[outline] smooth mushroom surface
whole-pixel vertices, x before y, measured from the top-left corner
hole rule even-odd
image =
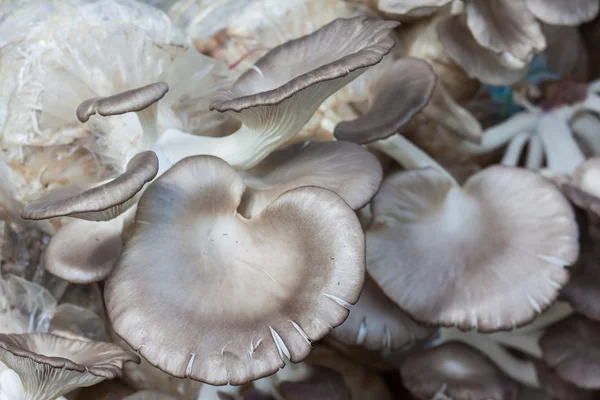
[[[177,400],[181,398],[158,392],[150,391],[139,391],[122,399],[125,400]]]
[[[355,143],[364,144],[377,140],[384,139],[394,134],[417,113],[426,106],[437,82],[437,76],[428,63],[421,60],[410,58],[402,58],[390,64],[379,78],[375,86],[370,108],[367,113],[354,120],[342,122],[336,125],[334,132],[335,137],[339,140],[347,140]]]
[[[126,171],[116,178],[108,182],[92,188],[70,187],[53,192],[26,206],[21,213],[22,218],[26,219],[37,220],[52,218],[62,216],[68,216],[93,221],[105,221],[115,218],[128,209],[134,204],[136,195],[143,189],[144,185],[153,180],[158,171],[158,159],[155,153],[151,151],[147,151],[137,154],[127,165]]]
[[[453,0],[377,0],[377,8],[382,12],[394,15],[421,16],[430,14],[434,12],[439,8],[451,2]]]
[[[304,186],[315,186],[331,190],[341,196],[353,210],[360,209],[370,201],[379,188],[383,175],[382,167],[375,156],[360,146],[344,141],[333,141],[329,142],[312,142],[298,143],[272,153],[260,163],[247,171],[240,172],[246,186],[239,212],[248,219],[257,214],[278,197],[288,190]]]
[[[544,390],[552,399],[563,400],[594,400],[596,396],[595,392],[582,389],[570,383],[563,380],[549,367],[539,360],[534,363],[537,374],[541,386]]]
[[[344,344],[361,346],[374,351],[398,351],[410,346],[432,334],[436,328],[425,327],[412,320],[409,316],[384,294],[374,281],[367,273],[362,293],[357,303],[350,307],[350,313],[345,322],[332,331],[332,336]]]
[[[308,35],[287,42],[272,49],[256,62],[254,66],[239,77],[230,89],[218,91],[211,100],[211,109],[228,113],[243,122],[241,128],[231,135],[221,138],[210,138],[191,135],[175,129],[169,129],[162,134],[159,142],[167,157],[173,163],[185,157],[198,154],[213,155],[223,159],[236,169],[247,169],[257,164],[271,152],[298,133],[327,98],[362,74],[368,67],[379,63],[395,44],[391,32],[399,23],[391,21],[383,21],[364,16],[347,19],[339,18]]]
[[[76,388],[81,387],[91,386],[106,379],[113,379],[121,376],[123,367],[126,362],[134,362],[139,363],[139,357],[111,343],[93,341],[81,336],[65,332],[57,331],[53,333],[14,334],[0,334],[0,360],[9,368],[18,374],[13,384],[17,389],[22,383],[23,400],[54,399]]]
[[[122,245],[123,218],[115,218],[108,221],[90,221],[75,219],[60,228],[52,237],[49,243],[44,256],[44,267],[52,274],[72,283],[85,284],[104,280],[113,269],[121,253]]]
[[[164,97],[170,88],[166,82],[159,82],[106,97],[98,97],[87,100],[80,104],[76,111],[77,118],[82,122],[87,122],[91,116],[97,113],[102,116],[120,115],[129,112],[141,111],[155,103]]]
[[[526,0],[525,2],[530,11],[538,18],[545,23],[555,25],[577,25],[593,19],[598,13],[600,4],[598,0],[555,0],[551,1],[539,0]]]
[[[408,356],[402,365],[400,372],[404,383],[411,393],[421,400],[437,399],[436,395],[446,396],[453,400],[468,400],[477,399],[500,400],[516,400],[518,396],[518,385],[506,376],[485,356],[468,345],[458,342],[448,342],[439,346],[416,352]]]
[[[391,299],[418,321],[439,325],[486,331],[510,329],[528,322],[552,303],[569,278],[565,267],[574,263],[578,255],[578,230],[571,207],[554,185],[534,172],[516,168],[493,166],[471,176],[461,188],[436,168],[424,168],[396,173],[387,177],[372,203],[374,219],[367,233],[367,263],[369,273]]]
[[[555,324],[548,329],[540,339],[540,345],[542,349],[544,362],[555,371],[560,378],[583,389],[596,390],[600,389],[600,363],[598,359],[600,355],[600,322],[590,320],[580,315],[574,315]]]
[[[241,384],[273,373],[285,364],[286,358],[298,363],[309,355],[311,342],[324,336],[347,317],[349,305],[357,301],[364,279],[364,238],[360,224],[353,210],[334,192],[314,186],[288,190],[249,221],[236,212],[244,192],[244,183],[240,175],[222,160],[211,156],[194,156],[180,161],[150,185],[140,200],[132,234],[115,269],[106,282],[105,295],[107,310],[115,332],[152,364],[173,376],[190,378],[212,384]]]

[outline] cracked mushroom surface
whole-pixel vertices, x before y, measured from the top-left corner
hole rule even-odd
[[[251,168],[299,132],[326,99],[361,75],[367,68],[380,62],[396,45],[391,32],[399,23],[392,21],[384,21],[364,16],[346,19],[339,18],[310,34],[287,42],[274,48],[258,60],[253,67],[240,76],[230,88],[218,91],[211,99],[210,109],[228,113],[242,122],[240,129],[231,135],[220,138],[197,137],[176,129],[165,130],[159,141],[168,159],[174,163],[185,157],[199,154],[212,155],[223,159],[235,168],[241,170]]]
[[[21,397],[8,397],[28,400],[34,400],[53,399],[67,393],[75,388],[91,386],[106,379],[113,379],[121,376],[123,367],[126,362],[140,362],[139,357],[111,343],[93,341],[84,337],[70,333],[57,331],[53,333],[14,334],[0,334],[0,360],[18,376],[10,373],[8,377],[13,377],[11,384],[1,386],[4,392],[14,396],[18,393]]]
[[[237,212],[245,187],[241,176],[222,160],[211,156],[194,156],[180,161],[154,182],[141,197],[132,234],[114,271],[106,282],[105,297],[108,314],[116,333],[152,364],[176,377],[185,377],[216,385],[229,384],[237,385],[272,374],[285,365],[285,360],[299,362],[309,355],[312,341],[320,339],[348,316],[347,307],[358,299],[364,278],[364,234],[354,211],[335,192],[315,187],[304,187],[286,191],[252,219],[246,219]]]
[[[150,182],[158,174],[158,159],[155,153],[151,151],[147,151],[138,154],[129,161],[126,171],[114,179],[98,186],[90,188],[83,188],[79,186],[73,186],[55,191],[27,205],[20,214],[25,219],[37,220],[63,216],[68,216],[93,221],[105,221],[115,218],[131,207],[135,203],[136,195],[142,190],[146,183]]]

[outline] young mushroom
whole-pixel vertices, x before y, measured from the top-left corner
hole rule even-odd
[[[347,19],[338,19],[310,34],[287,42],[271,50],[258,60],[254,66],[239,77],[230,89],[218,91],[212,98],[211,109],[228,113],[242,122],[240,129],[231,135],[220,138],[211,138],[191,135],[180,130],[170,129],[164,132],[159,141],[168,159],[174,163],[187,156],[198,154],[212,155],[221,158],[237,169],[249,169],[278,147],[298,133],[327,98],[362,74],[368,67],[379,63],[395,44],[391,32],[399,23],[378,20],[364,16]]]
[[[16,334],[0,334],[0,360],[13,371],[5,371],[2,375],[2,391],[9,394],[11,400],[39,400],[54,399],[76,388],[90,386],[107,379],[113,379],[121,375],[123,366],[126,362],[139,362],[139,357],[122,349],[114,344],[102,342],[96,342],[74,334],[57,331],[53,333]]]
[[[245,187],[242,177],[223,160],[210,156],[193,156],[180,161],[151,184],[140,199],[132,234],[115,269],[106,282],[105,299],[109,317],[116,333],[153,365],[176,377],[185,377],[217,385],[229,384],[238,385],[274,373],[289,360],[299,362],[309,355],[312,341],[320,339],[348,316],[347,307],[358,299],[364,278],[364,236],[356,214],[341,197],[328,190],[315,187],[305,187],[289,190],[277,198],[252,219],[246,219],[237,212]]]
[[[368,271],[386,295],[418,321],[445,326],[455,326],[466,330],[493,331],[514,328],[530,321],[552,303],[569,278],[565,267],[572,264],[578,257],[578,229],[570,205],[554,185],[534,172],[522,169],[493,166],[472,175],[462,187],[436,162],[400,135],[395,135],[383,141],[374,142],[371,146],[388,154],[406,168],[417,168],[389,176],[372,202],[374,220],[366,234]]]
[[[245,218],[250,218],[259,213],[274,200],[288,190],[304,186],[314,186],[332,190],[345,200],[351,208],[356,210],[365,206],[372,198],[379,188],[383,175],[381,166],[376,157],[365,149],[350,142],[338,141],[329,142],[308,142],[295,144],[274,152],[254,167],[240,173],[247,187],[238,210]]]
[[[404,383],[411,393],[421,400],[440,399],[464,400],[479,399],[508,400],[518,400],[518,385],[499,370],[490,359],[467,345],[459,342],[448,342],[439,346],[413,353],[403,362],[400,372]]]

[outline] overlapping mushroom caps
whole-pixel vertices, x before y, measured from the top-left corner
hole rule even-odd
[[[194,136],[173,128],[164,132],[159,141],[168,159],[173,162],[195,154],[213,155],[223,159],[237,169],[247,169],[257,164],[271,152],[298,133],[309,120],[324,100],[363,73],[367,67],[379,63],[395,44],[391,32],[397,23],[361,16],[348,19],[338,19],[310,34],[287,42],[271,50],[250,69],[240,76],[230,89],[220,91],[211,99],[211,109],[228,113],[242,122],[240,129],[229,136],[218,138]]]
[[[388,296],[417,320],[433,324],[485,331],[508,329],[528,322],[553,302],[559,290],[569,279],[565,267],[576,261],[578,254],[578,231],[571,206],[553,184],[535,173],[522,169],[494,166],[472,175],[461,188],[448,173],[424,153],[400,136],[373,143],[376,148],[389,154],[407,168],[418,168],[388,176],[372,203],[374,219],[367,233],[367,263],[369,273]]]
[[[516,400],[518,396],[518,387],[516,383],[508,378],[494,365],[492,361],[476,350],[460,342],[448,342],[439,346],[411,354],[403,363],[400,371],[404,384],[418,399],[424,400],[442,398],[449,398],[455,400],[484,399],[507,400]]]
[[[2,383],[2,389],[11,399],[28,400],[54,399],[78,387],[90,386],[107,379],[113,379],[121,375],[123,366],[126,362],[139,362],[139,357],[122,349],[118,346],[110,343],[92,341],[84,337],[65,332],[56,331],[52,333],[16,334],[0,334],[0,360],[13,371],[5,371],[0,379]]]
[[[309,355],[311,341],[321,338],[346,318],[348,306],[358,300],[364,277],[364,238],[360,224],[353,210],[335,192],[315,187],[305,187],[286,191],[249,221],[236,212],[245,190],[242,178],[224,161],[212,156],[194,156],[180,161],[151,184],[141,198],[132,234],[114,271],[106,282],[105,297],[108,313],[115,331],[152,364],[176,377],[186,377],[214,384],[241,384],[273,373],[289,359],[296,363]]]

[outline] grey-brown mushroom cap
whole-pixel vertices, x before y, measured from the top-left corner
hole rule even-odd
[[[87,122],[91,115],[97,114],[104,116],[118,115],[130,112],[140,111],[150,106],[164,97],[169,89],[168,84],[164,82],[159,82],[106,97],[98,97],[86,100],[79,105],[76,111],[77,118],[82,122]]]
[[[158,172],[158,159],[155,153],[151,151],[147,151],[138,154],[132,158],[127,165],[126,171],[112,181],[90,189],[75,193],[72,188],[67,188],[53,192],[26,206],[21,213],[22,218],[26,219],[37,220],[63,216],[69,216],[89,220],[108,220],[114,218],[126,209],[129,202],[141,191],[145,184],[153,179]]]
[[[437,82],[437,76],[429,64],[425,61],[411,58],[403,58],[396,61],[388,67],[378,80],[374,89],[373,100],[368,112],[355,120],[342,122],[336,125],[333,135],[339,140],[346,140],[356,143],[364,144],[379,140],[384,139],[394,134],[416,114],[426,106],[432,94]]]
[[[526,1],[498,0],[494,1],[466,1],[466,8],[467,24],[476,41],[483,46],[498,53],[507,52],[520,59],[525,60],[534,52],[544,50],[546,43],[541,27],[527,7]]]
[[[432,13],[441,7],[451,2],[453,0],[377,0],[377,8],[382,12],[393,15],[409,15],[420,16]]]
[[[308,356],[312,341],[320,339],[347,317],[347,307],[358,299],[364,278],[364,235],[354,211],[334,192],[322,188],[306,187],[290,190],[279,197],[254,218],[247,220],[236,212],[245,188],[241,176],[221,159],[209,156],[194,156],[182,160],[155,181],[140,198],[133,232],[114,271],[106,282],[105,299],[109,316],[116,333],[153,365],[176,377],[185,377],[217,385],[228,383],[238,385],[271,374],[284,365],[284,357],[296,363]]]
[[[248,218],[257,214],[283,193],[289,190],[304,186],[314,186],[332,190],[345,200],[352,209],[359,209],[367,205],[379,189],[383,176],[382,168],[376,156],[360,146],[346,141],[331,141],[329,142],[312,142],[298,143],[272,153],[258,165],[246,171],[240,172],[247,188],[243,196],[239,212]]]
[[[139,391],[135,393],[124,398],[123,400],[178,400],[181,398],[176,397],[166,394],[158,392],[152,391],[147,391]]]
[[[447,55],[462,68],[470,76],[488,84],[500,86],[512,84],[518,82],[526,75],[527,67],[516,69],[512,69],[503,65],[501,61],[501,55],[480,45],[471,34],[463,15],[452,15],[442,18],[438,23],[437,28],[439,38]]]
[[[560,378],[581,388],[591,390],[600,389],[600,322],[590,320],[580,315],[574,315],[553,325],[545,331],[539,342],[543,355],[544,362],[553,369]]]
[[[541,361],[535,359],[533,362],[540,385],[547,394],[551,396],[552,399],[561,400],[592,400],[596,397],[594,392],[582,389],[562,379],[548,366]]]
[[[123,221],[120,217],[106,222],[98,221],[74,220],[61,227],[51,239],[44,254],[44,267],[52,274],[72,283],[83,284],[103,281],[113,269],[120,255],[122,248],[122,241],[121,236],[123,228]]]
[[[281,396],[287,400],[303,400],[307,399],[322,400],[352,400],[352,394],[345,382],[342,374],[332,369],[321,366],[311,366],[311,370],[309,375],[306,379],[296,382],[285,381],[278,385],[277,391]]]
[[[579,253],[578,230],[571,206],[554,185],[534,172],[523,169],[493,166],[471,176],[461,188],[454,186],[437,170],[429,168],[397,173],[387,178],[372,202],[373,222],[366,234],[368,271],[387,296],[418,321],[429,324],[487,331],[506,330],[530,321],[552,303],[568,280],[567,266],[575,262]]]
[[[553,25],[577,25],[592,20],[598,14],[599,8],[599,0],[554,0],[550,1],[544,0],[527,0],[524,1],[532,13],[543,22]]]
[[[574,204],[578,207],[590,211],[596,215],[600,216],[600,198],[583,190],[575,184],[571,183],[561,183],[561,188],[566,197]]]
[[[443,390],[443,394],[454,400],[488,399],[493,400],[516,400],[518,396],[518,385],[506,376],[487,357],[468,345],[458,342],[447,342],[439,346],[410,354],[402,365],[400,371],[405,387],[420,400],[433,399],[435,395]]]
[[[136,355],[126,351],[114,344],[110,343],[93,341],[85,337],[66,332],[58,332],[51,333],[11,334],[0,334],[0,347],[2,355],[0,359],[10,368],[16,371],[21,376],[31,371],[23,370],[23,365],[17,359],[27,359],[37,364],[56,369],[73,371],[90,374],[107,379],[114,379],[121,376],[124,363],[129,362],[139,363],[141,359]],[[13,354],[14,358],[7,357],[7,353]]]
[[[391,32],[399,22],[378,20],[367,16],[358,16],[350,19],[336,19],[313,33],[285,43],[271,50],[256,62],[255,66],[240,76],[230,89],[217,92],[211,100],[210,108],[222,112],[231,110],[238,112],[251,107],[277,104],[317,83],[331,81],[380,62],[385,55],[389,53],[395,44]]]
[[[369,275],[367,274],[361,295],[357,303],[350,307],[350,313],[346,321],[332,331],[331,335],[342,343],[352,346],[361,346],[373,351],[394,351],[405,349],[435,332],[435,328],[423,326],[416,322],[385,295]]]

